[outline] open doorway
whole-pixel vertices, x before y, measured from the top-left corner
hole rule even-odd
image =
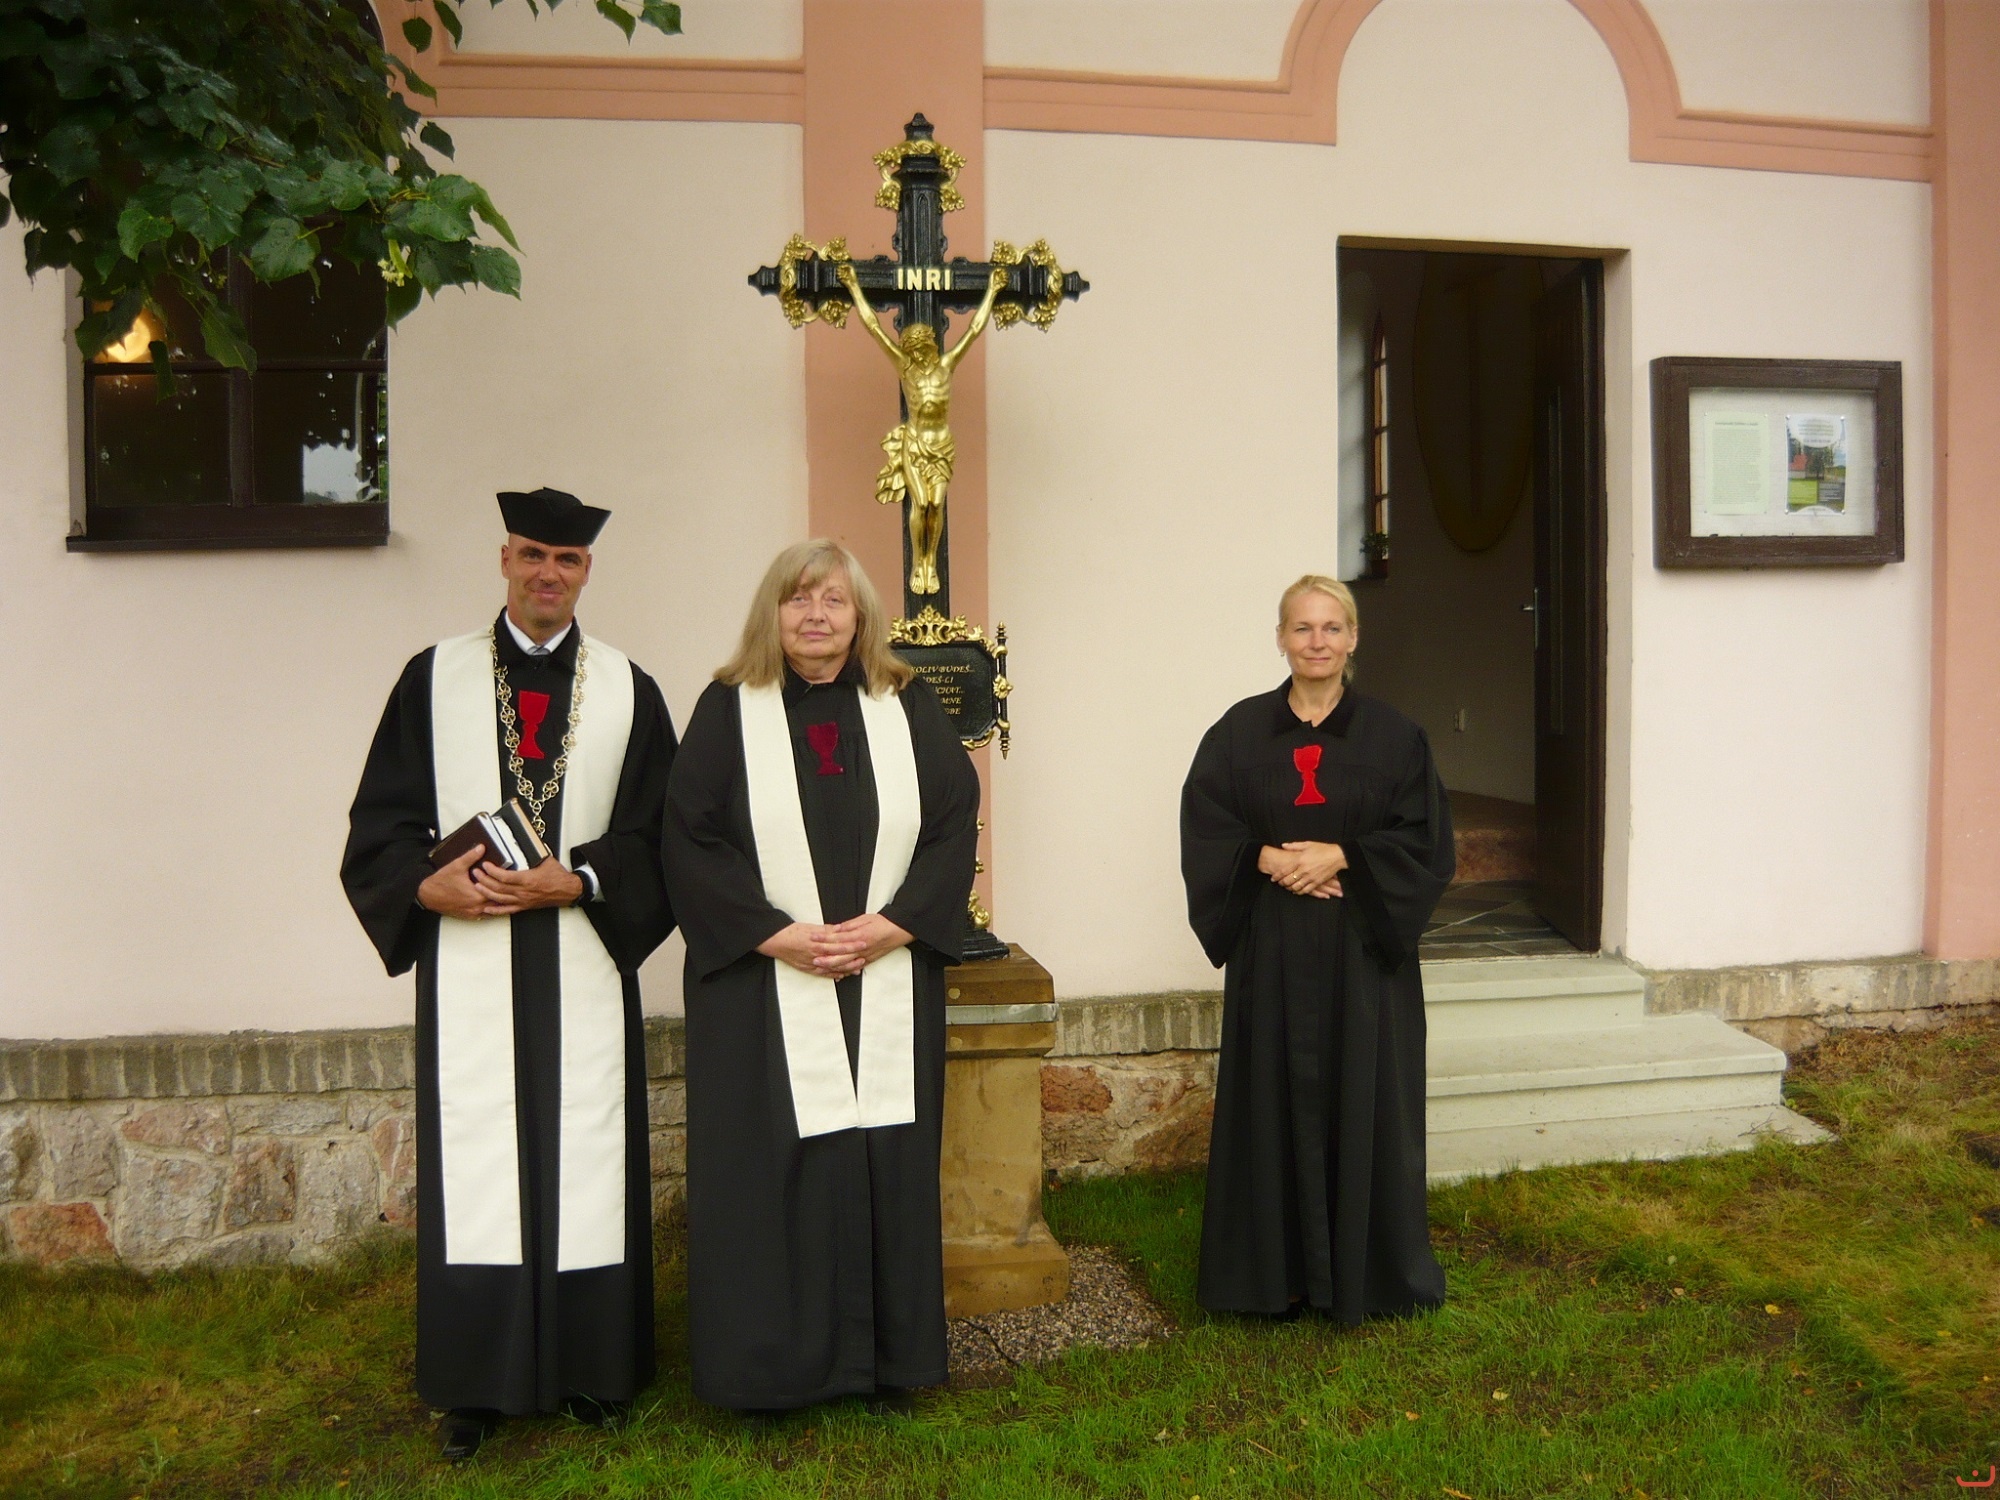
[[[1602,936],[1605,604],[1601,261],[1570,256],[1345,246],[1339,250],[1341,395],[1341,571],[1355,589],[1364,621],[1358,661],[1361,688],[1401,709],[1425,728],[1452,799],[1460,873],[1423,945],[1426,958],[1596,951]]]

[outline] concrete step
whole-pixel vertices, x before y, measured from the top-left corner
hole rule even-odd
[[[1432,1042],[1467,1037],[1502,1037],[1533,1033],[1570,1033],[1639,1024],[1644,1018],[1645,978],[1618,959],[1580,954],[1565,956],[1431,960],[1423,964],[1427,1026]]]
[[[1428,1177],[1434,1184],[1517,1169],[1620,1160],[1660,1160],[1748,1149],[1765,1133],[1806,1144],[1830,1138],[1828,1131],[1781,1105],[1755,1105],[1700,1113],[1676,1112],[1605,1119],[1553,1121],[1547,1124],[1431,1133],[1428,1140]]]
[[[1601,1119],[1619,1115],[1711,1110],[1780,1102],[1785,1056],[1780,1051],[1705,1014],[1651,1017],[1636,1025],[1571,1033],[1431,1040],[1428,1057],[1428,1118],[1433,1131],[1539,1123],[1555,1119]]]
[[[1559,1163],[1672,1157],[1747,1147],[1765,1130],[1801,1141],[1824,1138],[1825,1132],[1781,1105],[1785,1054],[1707,1014],[1646,1016],[1644,976],[1615,958],[1579,954],[1572,956],[1437,961],[1424,964],[1428,1050],[1427,1114],[1430,1176],[1439,1180]]]

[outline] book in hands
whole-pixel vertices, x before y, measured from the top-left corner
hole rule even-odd
[[[554,857],[516,797],[497,812],[476,814],[429,851],[428,862],[440,870],[479,845],[485,847],[485,859],[513,871],[527,871]]]

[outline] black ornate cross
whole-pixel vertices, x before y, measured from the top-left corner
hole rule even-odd
[[[970,312],[983,302],[995,266],[1006,267],[1009,282],[995,297],[993,324],[1001,328],[1024,319],[1046,330],[1064,301],[1079,298],[1089,285],[1076,271],[1063,271],[1044,240],[1020,250],[999,241],[992,260],[948,259],[943,215],[965,206],[954,183],[964,159],[935,140],[932,123],[919,112],[905,125],[905,141],[876,155],[883,182],[875,203],[896,212],[895,255],[852,261],[860,288],[879,313],[893,310],[897,333],[919,323],[932,328],[940,346],[947,346],[950,312]],[[794,235],[777,264],[752,272],[748,284],[777,298],[794,327],[819,319],[843,326],[853,304],[837,273],[847,256],[844,238],[820,246]],[[919,598],[908,593],[908,556],[904,565],[906,613],[914,619],[923,606],[949,613],[948,536],[939,546],[940,592]]]

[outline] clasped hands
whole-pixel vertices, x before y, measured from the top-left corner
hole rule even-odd
[[[790,923],[759,945],[757,951],[809,975],[837,979],[859,974],[869,963],[913,941],[911,934],[879,913],[866,913],[838,924]]]
[[[1292,893],[1322,899],[1338,898],[1344,894],[1338,875],[1349,866],[1344,850],[1339,844],[1299,841],[1276,846],[1264,846],[1259,853],[1258,869],[1274,882]]]
[[[579,900],[584,892],[584,881],[552,856],[528,871],[513,871],[483,858],[486,851],[482,844],[427,877],[417,891],[417,902],[428,910],[465,921],[494,916],[510,916],[538,908],[567,906]]]

